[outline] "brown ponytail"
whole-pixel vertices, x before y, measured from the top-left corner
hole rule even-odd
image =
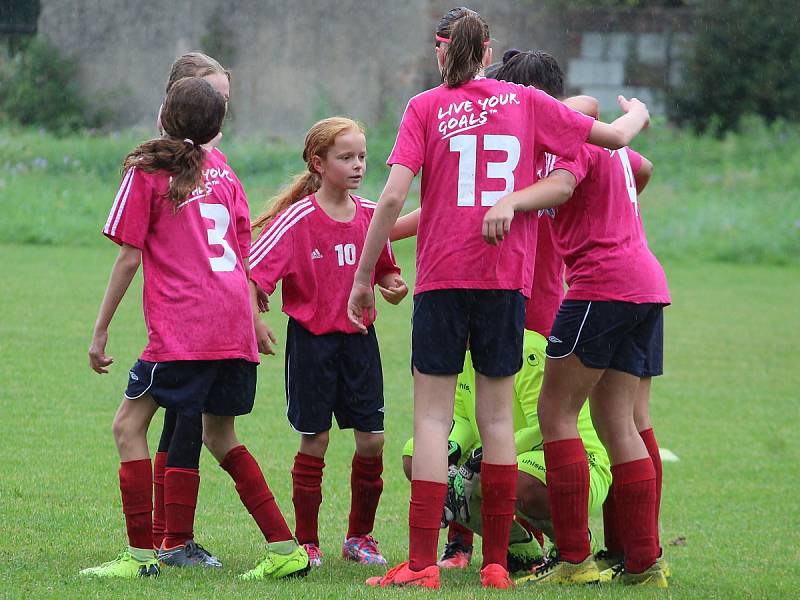
[[[437,38],[449,40],[442,70],[442,80],[449,87],[457,87],[473,79],[483,66],[483,59],[490,36],[488,25],[478,13],[463,7],[459,7],[450,11],[443,16],[436,31]]]
[[[202,169],[205,153],[201,146],[214,138],[218,133],[225,115],[225,99],[206,81],[198,77],[189,77],[175,82],[168,93],[161,116],[161,121],[166,137],[150,140],[139,145],[124,160],[123,171],[135,166],[146,172],[165,171],[171,175],[168,197],[176,206],[186,199],[194,189],[202,184]]]
[[[312,160],[314,156],[325,158],[329,149],[333,146],[338,136],[349,131],[359,131],[364,134],[364,127],[352,119],[344,117],[331,117],[318,122],[306,133],[303,155],[303,159],[306,163],[307,170],[293,178],[292,182],[269,201],[267,209],[252,222],[252,230],[256,231],[266,226],[280,213],[294,203],[317,191],[322,183],[321,177],[313,167]]]

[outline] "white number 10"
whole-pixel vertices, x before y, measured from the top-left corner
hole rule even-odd
[[[484,151],[502,151],[506,153],[506,160],[501,162],[486,162],[486,177],[490,179],[502,179],[505,183],[505,189],[498,191],[481,191],[481,206],[488,207],[494,206],[500,198],[512,192],[514,188],[514,170],[518,164],[520,156],[520,142],[516,137],[508,135],[487,135],[482,136]],[[450,151],[459,153],[459,165],[457,206],[475,206],[475,193],[477,169],[477,135],[459,135],[450,139]]]
[[[356,248],[354,244],[350,243],[351,244],[337,244],[334,248],[337,253],[338,264],[339,266],[350,265],[354,265],[356,261]]]

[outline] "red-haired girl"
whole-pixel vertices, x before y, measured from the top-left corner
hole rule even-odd
[[[308,171],[296,177],[293,183],[274,199],[269,209],[253,225],[264,229],[250,250],[251,279],[269,295],[282,279],[283,311],[290,317],[287,332],[285,366],[287,413],[291,426],[302,436],[292,471],[297,540],[306,547],[312,565],[319,566],[322,562],[318,532],[318,513],[322,501],[321,482],[333,416],[341,429],[354,429],[356,450],[352,460],[351,483],[352,496],[348,530],[342,548],[343,557],[364,564],[386,564],[371,533],[382,488],[384,412],[383,381],[377,338],[373,327],[374,311],[366,317],[365,336],[348,321],[345,310],[350,286],[376,204],[351,194],[361,183],[366,169],[366,139],[362,128],[353,120],[339,117],[320,120],[307,132],[303,155]],[[370,287],[377,282],[388,302],[399,303],[408,291],[393,257],[387,236],[380,247],[375,277],[370,280]],[[259,320],[257,334],[260,346],[269,350],[273,335]]]

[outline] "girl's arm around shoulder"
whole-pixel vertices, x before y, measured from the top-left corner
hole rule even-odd
[[[572,195],[577,184],[574,174],[562,169],[556,169],[547,177],[522,190],[515,191],[504,197],[494,206],[487,211],[482,224],[482,234],[486,242],[495,245],[502,241],[510,229],[515,212],[526,212],[554,207],[565,203]]]
[[[599,119],[599,103],[597,99],[591,96],[585,95],[579,95],[570,97],[564,100],[564,104],[573,109],[595,119]]]
[[[645,104],[635,98],[628,100],[622,96],[618,96],[618,101],[625,114],[609,124],[597,120],[593,125],[588,139],[589,143],[610,149],[618,149],[628,145],[639,132],[649,125],[649,113]]]
[[[99,374],[108,373],[107,367],[113,363],[113,358],[104,354],[108,338],[108,328],[118,306],[137,271],[141,262],[141,250],[131,245],[123,244],[120,249],[118,256],[113,266],[109,280],[101,305],[94,329],[92,341],[88,352],[90,367]]]
[[[396,223],[392,229],[390,236],[390,241],[395,241],[405,239],[411,237],[416,236],[418,229],[421,209],[419,208],[397,219]]]

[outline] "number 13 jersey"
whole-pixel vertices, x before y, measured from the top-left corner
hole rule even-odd
[[[375,207],[375,203],[356,196],[351,196],[356,208],[354,218],[346,222],[337,221],[327,216],[313,194],[296,202],[276,216],[261,233],[252,246],[250,254],[250,276],[268,295],[274,291],[278,281],[282,280],[282,310],[314,335],[332,333],[356,333],[357,329],[347,319],[347,303],[367,232]],[[400,272],[387,241],[379,257],[373,277],[373,283],[388,273]],[[369,326],[375,319],[374,313],[365,322]]]
[[[147,361],[208,360],[239,358],[258,363],[258,354],[253,325],[248,282],[243,259],[247,258],[251,239],[248,203],[240,183],[219,151],[207,151],[202,170],[202,183],[177,207],[168,197],[170,174],[163,171],[147,173],[135,167],[125,173],[103,231],[112,241],[142,249],[143,283],[143,308],[149,341],[140,358]]]
[[[417,275],[415,293],[438,289],[467,288],[520,290],[528,297],[531,288],[536,242],[536,229],[528,224],[536,215],[517,214],[506,239],[498,246],[490,246],[482,239],[482,223],[485,213],[503,196],[534,184],[536,156],[545,151],[573,158],[591,131],[593,119],[574,111],[537,89],[492,79],[478,78],[456,88],[441,86],[419,94],[410,100],[403,116],[394,148],[387,163],[403,165],[415,173],[422,169],[421,210],[417,239]]]

